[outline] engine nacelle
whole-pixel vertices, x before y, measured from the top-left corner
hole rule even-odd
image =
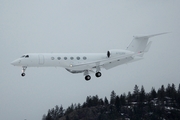
[[[113,56],[122,55],[126,54],[125,51],[118,49],[113,49],[108,51],[107,52],[107,56],[108,58]]]

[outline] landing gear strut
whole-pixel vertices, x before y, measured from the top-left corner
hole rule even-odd
[[[22,69],[23,67],[21,76],[24,77],[25,75],[25,70],[28,68],[25,66],[22,67]]]

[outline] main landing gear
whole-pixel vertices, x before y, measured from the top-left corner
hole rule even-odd
[[[23,67],[21,76],[24,77],[25,75],[25,70],[28,68],[25,66],[22,67],[22,69]]]
[[[97,77],[101,77],[102,74],[100,74],[102,73],[98,71],[101,71],[99,64],[100,63],[96,63],[95,69],[96,69],[95,77],[96,76]],[[94,72],[90,70],[87,70],[84,72],[85,80],[88,81],[92,78],[91,77],[90,74],[89,76],[90,72]]]
[[[92,78],[91,77],[89,74],[85,76],[85,80],[88,81]],[[94,75],[97,77],[101,77],[102,74],[100,73],[102,72],[98,72]]]

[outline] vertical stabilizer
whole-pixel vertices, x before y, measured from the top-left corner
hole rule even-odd
[[[152,42],[151,40],[147,45],[144,51],[144,52],[148,52],[151,46]]]

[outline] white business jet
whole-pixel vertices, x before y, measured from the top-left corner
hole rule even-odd
[[[159,35],[166,34],[167,33],[159,33],[161,34],[157,34],[145,36],[134,36],[134,38],[126,50],[117,49],[113,49],[108,51],[105,53],[31,53],[25,54],[21,57],[13,61],[11,64],[15,66],[19,66],[22,67],[22,76],[25,76],[25,70],[29,67],[62,67],[66,69],[68,71],[72,73],[83,73],[85,77],[85,80],[90,80],[91,78],[90,74],[94,72],[96,77],[101,77],[101,69],[104,68],[107,70],[122,64],[124,64],[136,61],[143,59],[143,54],[148,51],[150,47],[152,42],[147,40],[151,37]]]

